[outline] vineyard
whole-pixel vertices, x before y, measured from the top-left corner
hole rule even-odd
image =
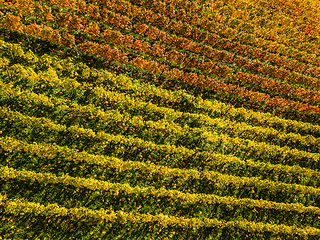
[[[218,1],[158,0],[0,0],[0,239],[269,239],[320,239],[320,2],[309,0],[222,0]]]

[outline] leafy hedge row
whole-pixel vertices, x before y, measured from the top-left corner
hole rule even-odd
[[[7,111],[1,111],[4,125],[8,127],[1,126],[6,135],[24,139],[29,142],[31,141],[56,142],[62,145],[72,146],[80,149],[98,153],[104,150],[103,143],[108,144],[110,135],[103,132],[94,132],[90,129],[86,129],[75,126],[67,127],[63,125],[59,125],[54,123],[48,119],[42,118],[26,117],[18,113],[6,110]],[[221,194],[225,194],[237,196],[245,195],[254,198],[259,198],[272,199],[275,201],[283,201],[283,200],[295,202],[300,201],[304,204],[318,204],[319,200],[318,191],[320,189],[300,185],[279,183],[266,180],[259,180],[256,178],[235,177],[235,176],[214,173],[215,178],[220,184],[214,185]],[[173,146],[167,145],[158,145],[158,148],[168,147],[167,151]],[[155,152],[151,155],[147,155],[147,159],[153,158],[155,161]],[[137,140],[132,141],[132,138],[125,139],[130,145]],[[105,146],[108,151],[112,150],[109,146]],[[115,138],[120,140],[122,136],[115,136]],[[178,162],[178,157],[173,159]],[[160,160],[166,160],[160,156]],[[132,155],[140,155],[133,153],[131,152]],[[117,143],[116,148],[120,147]]]
[[[275,237],[282,237],[288,239],[303,239],[307,237],[310,239],[317,239],[319,235],[319,230],[314,228],[300,228],[281,225],[265,224],[246,221],[230,221],[226,222],[213,219],[182,218],[169,216],[162,214],[153,215],[147,214],[138,214],[129,212],[106,210],[92,210],[85,208],[65,208],[55,204],[42,205],[38,203],[29,202],[22,200],[7,200],[3,209],[6,219],[14,219],[17,226],[22,225],[29,236],[44,236],[54,238],[67,236],[73,239],[79,238],[86,239],[99,238],[107,236],[130,237],[135,237],[138,239],[145,239],[145,238],[174,236],[178,239],[213,238],[218,238],[222,239],[226,238],[233,239],[247,237],[251,239],[271,239]],[[8,221],[2,220],[2,227],[1,232],[10,237],[19,235],[19,232],[11,230],[8,226],[13,225]]]
[[[85,64],[76,62],[70,59],[58,59],[47,56],[42,56],[38,58],[30,51],[25,53],[19,45],[9,44],[4,42],[0,42],[2,47],[7,57],[14,54],[14,60],[23,63],[35,64],[39,68],[47,68],[52,65],[55,67],[55,71],[44,72],[39,79],[35,82],[35,72],[30,69],[26,72],[21,68],[15,68],[14,75],[18,75],[21,80],[28,81],[22,86],[27,87],[30,83],[33,91],[40,91],[32,85],[42,80],[52,83],[58,81],[58,86],[71,89],[64,94],[77,99],[86,92],[81,91],[77,94],[77,90],[80,86],[78,82],[68,78],[62,81],[54,77],[56,73],[62,78],[73,76],[80,82],[92,83],[96,86],[104,85],[109,89],[113,91],[119,91],[130,95],[136,99],[138,98],[144,101],[150,101],[159,106],[172,108],[182,112],[204,113],[213,117],[224,117],[239,122],[245,121],[250,124],[265,127],[271,127],[281,131],[297,133],[304,135],[312,135],[316,137],[320,137],[320,126],[308,123],[276,117],[268,113],[263,113],[242,108],[236,108],[231,105],[215,101],[204,100],[200,97],[195,97],[183,91],[171,91],[156,87],[150,84],[145,84],[122,75],[118,76],[104,70],[90,69]],[[53,84],[49,89],[45,88],[48,94],[60,94],[55,89]],[[30,73],[32,81],[27,80]]]
[[[239,199],[232,197],[222,197],[215,195],[184,193],[180,191],[162,188],[131,186],[125,183],[114,183],[107,181],[102,181],[91,178],[72,177],[67,174],[59,173],[59,176],[51,173],[39,173],[32,171],[18,170],[8,167],[0,166],[1,178],[1,185],[9,198],[15,198],[21,196],[30,201],[34,201],[42,204],[55,203],[69,208],[74,206],[83,207],[87,207],[91,209],[110,209],[127,211],[133,211],[139,213],[163,213],[167,215],[192,218],[196,217],[200,219],[207,218],[216,218],[220,220],[240,220],[244,219],[251,220],[258,222],[295,225],[301,227],[310,226],[315,227],[319,227],[319,221],[320,209],[317,207],[306,207],[301,204],[289,204],[260,200],[256,200],[245,198]],[[279,218],[279,214],[285,215]]]

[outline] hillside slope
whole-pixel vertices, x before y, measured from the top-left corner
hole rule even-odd
[[[248,0],[236,1],[100,0],[95,1],[73,0],[20,0],[12,1],[0,0],[0,238],[9,239],[320,239],[320,69],[319,4],[313,1],[280,1]]]

